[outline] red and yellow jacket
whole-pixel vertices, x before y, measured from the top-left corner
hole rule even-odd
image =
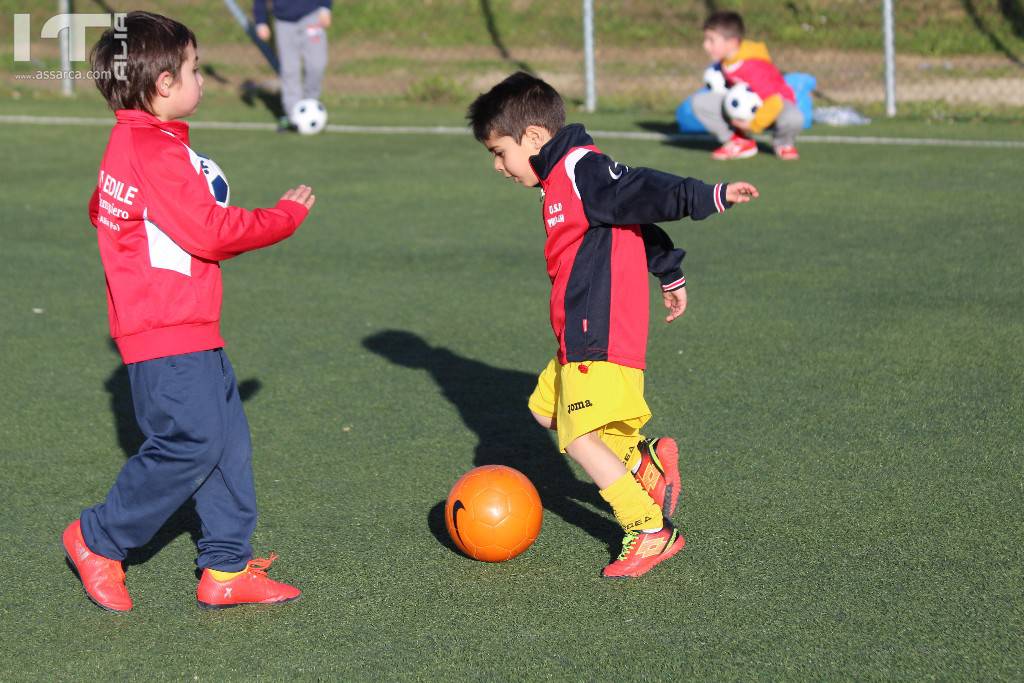
[[[252,210],[226,206],[226,178],[210,174],[212,164],[189,147],[188,124],[179,121],[165,122],[139,110],[119,110],[98,174],[98,184],[89,203],[89,218],[95,227],[106,280],[110,331],[126,364],[224,346],[219,329],[222,287],[219,261],[281,241],[291,235],[308,214],[305,206],[281,199],[274,208]]]
[[[722,61],[721,68],[729,87],[741,83],[746,83],[750,89],[762,99],[763,104],[756,113],[751,123],[751,130],[756,133],[760,133],[774,123],[782,109],[784,100],[795,103],[795,95],[781,73],[772,61],[765,43],[748,40],[743,40],[735,54]]]

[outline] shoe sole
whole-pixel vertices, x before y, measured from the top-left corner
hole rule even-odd
[[[654,568],[666,560],[672,557],[685,547],[686,542],[684,537],[680,534],[671,548],[666,552],[659,555],[657,561],[652,564],[643,571],[639,573],[616,575],[607,575],[602,572],[600,577],[608,579],[625,579],[638,578],[647,574]]]
[[[665,473],[666,483],[665,499],[662,506],[663,515],[670,518],[674,515],[681,489],[681,480],[679,470],[679,455],[678,446],[674,439],[663,437],[657,441],[655,451]]]
[[[210,611],[214,611],[249,605],[263,605],[276,606],[298,601],[302,596],[301,595],[283,600],[268,602],[246,602],[220,605],[216,604],[202,602],[197,599],[197,604],[200,609]]]
[[[90,602],[105,611],[116,614],[125,614],[132,609],[123,610],[115,609],[98,602],[86,589],[76,565],[62,542],[61,547],[68,564],[75,576],[79,581],[84,593]]]

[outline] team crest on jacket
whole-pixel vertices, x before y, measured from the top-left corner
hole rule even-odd
[[[204,175],[209,187],[211,194],[220,207],[228,207],[230,199],[230,188],[225,174],[216,162],[202,154],[197,153],[199,169]]]

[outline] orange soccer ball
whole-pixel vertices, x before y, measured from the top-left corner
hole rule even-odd
[[[538,492],[528,478],[516,469],[500,465],[487,465],[475,468],[461,477],[451,489],[445,507],[445,518],[449,535],[458,548],[474,559],[491,562],[502,562],[519,555],[531,545],[539,533],[542,524],[543,510]]]

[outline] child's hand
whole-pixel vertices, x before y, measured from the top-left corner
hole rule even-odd
[[[264,42],[270,41],[271,34],[271,30],[269,26],[264,23],[260,23],[255,26],[255,31],[258,38]]]
[[[293,201],[302,205],[308,210],[314,205],[316,199],[310,187],[305,185],[301,185],[297,187],[289,190],[280,198],[283,200]]]
[[[733,127],[739,130],[746,132],[750,131],[752,126],[752,121],[748,121],[733,119],[729,121]]]
[[[670,323],[684,314],[687,304],[687,298],[686,287],[667,292],[663,292],[663,299],[665,307],[669,310],[669,315],[665,318],[666,323]]]
[[[746,203],[759,197],[759,192],[756,187],[749,183],[740,181],[741,182],[732,182],[728,183],[726,193],[726,200],[731,203]]]

